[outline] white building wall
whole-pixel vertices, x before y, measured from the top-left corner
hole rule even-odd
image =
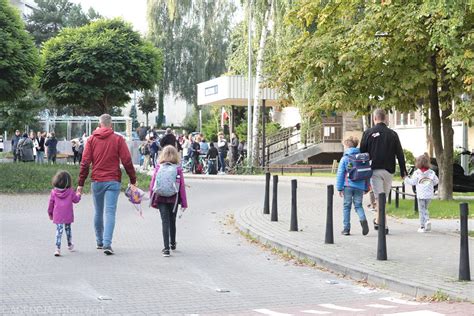
[[[169,126],[181,126],[186,115],[191,108],[183,99],[177,98],[171,94],[167,94],[164,99],[164,110],[165,120],[166,120],[164,125]],[[132,106],[135,103],[137,107],[137,118],[139,122],[145,124],[146,122],[146,118],[145,114],[141,112],[138,108],[138,101],[141,96],[141,93],[137,92],[131,95],[131,100],[123,109],[122,114],[128,117]],[[149,121],[149,125],[154,126],[158,115],[158,109],[148,115]]]

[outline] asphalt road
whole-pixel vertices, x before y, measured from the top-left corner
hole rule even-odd
[[[144,206],[144,219],[137,216],[122,194],[120,198],[113,246],[117,255],[107,256],[95,249],[92,198],[86,194],[75,210],[75,220],[72,230],[76,251],[70,252],[63,246],[63,257],[53,257],[55,228],[46,215],[48,195],[0,195],[0,251],[1,257],[0,314],[72,314],[81,315],[124,314],[142,314],[290,315],[374,315],[378,314],[397,315],[436,315],[449,314],[464,315],[472,310],[472,305],[439,303],[421,304],[393,292],[368,287],[323,271],[289,262],[250,242],[240,235],[232,224],[232,214],[241,207],[262,201],[263,183],[222,181],[188,180],[189,209],[178,222],[177,234],[178,248],[169,258],[162,257],[161,221],[157,211]],[[324,195],[315,195],[314,187],[301,185],[298,193],[300,198],[311,197],[317,203],[324,203]],[[280,197],[289,199],[289,186],[282,183]]]

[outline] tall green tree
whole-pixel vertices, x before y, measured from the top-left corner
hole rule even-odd
[[[440,197],[444,199],[452,198],[453,131],[452,126],[453,103],[457,104],[460,114],[470,112],[463,110],[474,106],[473,100],[461,102],[460,98],[462,94],[472,95],[474,55],[473,44],[474,7],[466,1],[439,2],[435,1],[402,1],[381,3],[358,0],[347,0],[336,2],[320,2],[300,0],[288,16],[288,26],[297,28],[298,32],[287,51],[279,56],[278,72],[272,81],[291,101],[297,101],[302,107],[306,115],[314,117],[321,111],[356,111],[361,114],[369,112],[371,107],[393,108],[403,112],[416,109],[420,103],[429,109],[434,148],[440,171]]]
[[[72,105],[76,114],[98,114],[107,112],[113,107],[121,107],[130,100],[129,94],[135,90],[150,89],[161,80],[162,70],[162,58],[161,51],[157,49],[149,42],[142,39],[139,33],[133,30],[131,25],[120,19],[100,20],[79,28],[66,28],[59,35],[45,43],[43,51],[43,68],[41,72],[40,84],[42,89],[59,105]]]
[[[13,133],[17,129],[22,130],[24,126],[36,123],[41,112],[48,107],[48,101],[44,94],[36,88],[31,88],[27,91],[26,95],[11,101],[0,103],[0,130],[2,130]]]
[[[153,91],[147,90],[145,91],[144,91],[142,96],[139,99],[138,103],[138,107],[146,116],[146,126],[149,127],[149,114],[155,111],[157,107],[157,103],[155,95]]]
[[[136,104],[133,104],[130,110],[130,111],[129,115],[132,120],[132,129],[134,129],[134,130],[139,127],[139,123],[137,119],[137,109],[135,105]]]
[[[231,21],[235,8],[231,0],[200,0],[196,1],[184,0],[148,0],[148,12],[149,36],[156,46],[162,48],[164,53],[163,79],[160,83],[158,89],[158,105],[159,111],[158,124],[163,123],[164,95],[171,92],[177,96],[183,98],[188,104],[197,105],[197,83],[216,77],[225,72],[226,51],[229,41]]]
[[[94,20],[101,18],[100,14],[96,12],[93,8],[89,8],[88,12],[84,12],[80,4],[75,4],[67,0],[35,0],[36,8],[30,14],[26,16],[27,25],[27,29],[34,37],[36,45],[40,46],[42,43],[55,36],[65,27],[79,27],[87,24]]]
[[[25,31],[25,27],[17,10],[13,8],[7,0],[0,0],[0,97],[0,102],[5,101],[12,101],[25,94],[26,90],[32,85],[34,77],[39,67],[39,55],[29,34]]]

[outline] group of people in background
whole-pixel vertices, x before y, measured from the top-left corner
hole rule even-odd
[[[229,167],[233,167],[244,158],[245,142],[239,142],[237,135],[232,132],[230,143],[226,140],[223,132],[218,132],[218,140],[216,143],[212,142],[208,142],[202,133],[196,133],[184,134],[177,136],[171,128],[167,128],[164,135],[161,137],[151,132],[146,136],[144,141],[139,147],[139,152],[141,156],[140,163],[143,169],[147,170],[151,167],[155,167],[159,152],[166,146],[170,145],[176,148],[182,159],[182,163],[185,165],[189,164],[189,170],[194,173],[202,173],[202,166],[201,161],[204,160],[208,163],[208,174],[226,174],[226,159],[229,159]]]
[[[37,132],[31,131],[28,136],[26,132],[22,135],[20,131],[16,130],[11,142],[11,147],[12,149],[14,162],[36,162],[40,164],[45,162],[45,155],[46,155],[48,163],[56,163],[57,147],[58,141],[55,136],[54,132],[49,133],[43,132]]]

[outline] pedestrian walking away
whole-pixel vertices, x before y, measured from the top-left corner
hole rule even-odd
[[[166,146],[161,153],[158,159],[158,163],[153,174],[149,189],[151,202],[151,207],[159,209],[162,222],[162,231],[164,247],[162,253],[164,257],[170,257],[170,250],[176,250],[177,245],[176,238],[176,218],[178,205],[181,205],[182,213],[188,206],[183,171],[180,165],[178,150],[172,146]]]
[[[370,168],[369,159],[367,154],[360,154],[359,148],[356,148],[359,142],[357,138],[352,136],[343,141],[345,149],[344,154],[340,161],[337,174],[336,184],[336,188],[339,192],[339,195],[344,198],[343,211],[343,235],[350,235],[351,226],[350,221],[351,208],[353,203],[356,212],[359,217],[360,223],[362,227],[362,234],[367,235],[369,231],[368,224],[363,206],[363,195],[369,191],[369,180],[372,173]]]
[[[136,176],[130,153],[124,138],[120,134],[115,134],[112,128],[112,117],[108,114],[102,114],[99,119],[99,126],[87,140],[80,168],[78,192],[82,193],[84,184],[89,172],[89,168],[92,163],[92,192],[95,211],[94,224],[96,237],[97,249],[103,249],[106,255],[110,255],[114,254],[112,247],[112,241],[115,224],[117,202],[120,191],[121,183],[121,177],[120,162],[124,166],[125,170],[129,177],[131,189],[135,191]],[[104,210],[105,212],[105,224],[104,221]]]
[[[371,185],[377,199],[380,193],[385,193],[387,197],[392,187],[393,175],[396,169],[395,162],[395,157],[399,163],[401,177],[404,178],[407,174],[404,155],[400,141],[396,132],[387,127],[386,122],[386,115],[385,111],[381,109],[377,109],[373,113],[375,126],[367,130],[363,134],[360,149],[361,153],[369,153],[371,161],[371,168],[373,172],[371,179]],[[380,203],[377,202],[377,208],[376,217],[374,220],[374,230],[378,229]],[[385,229],[388,235],[388,224]]]
[[[33,141],[29,138],[27,133],[24,133],[22,139],[18,142],[17,149],[17,155],[20,161],[25,162],[33,162],[35,161],[34,154],[34,146]]]
[[[227,155],[229,149],[228,146],[226,139],[224,137],[224,133],[219,131],[218,136],[218,141],[217,145],[219,154],[219,166],[220,174],[225,174],[226,169],[225,163],[225,159]]]
[[[212,141],[210,144],[210,147],[206,156],[206,158],[208,161],[208,168],[207,173],[211,175],[216,175],[218,171],[217,170],[217,163],[218,151],[215,147],[214,143]]]
[[[36,162],[40,164],[44,163],[45,149],[45,145],[46,137],[45,139],[46,134],[43,132],[38,132],[36,139],[36,154],[37,152],[36,158]]]
[[[46,148],[47,146],[47,151],[48,163],[56,164],[57,148],[58,140],[56,139],[55,134],[54,132],[51,132],[45,143]]]
[[[430,169],[430,156],[426,153],[416,158],[415,166],[417,169],[411,177],[406,177],[404,180],[405,184],[416,186],[416,194],[418,202],[420,225],[418,232],[423,233],[431,230],[431,223],[429,219],[429,215],[428,206],[434,196],[434,187],[440,182],[434,171]]]
[[[63,231],[66,231],[67,242],[69,251],[73,251],[74,247],[72,240],[71,224],[74,222],[73,203],[77,203],[81,200],[81,195],[79,192],[75,192],[72,188],[72,176],[66,171],[58,171],[51,181],[54,188],[51,192],[49,201],[48,212],[49,217],[56,226],[56,248],[53,256],[61,256],[61,244]]]
[[[14,135],[11,140],[11,145],[13,156],[13,161],[15,162],[20,161],[20,158],[17,151],[17,147],[20,140],[22,139],[21,134],[19,130],[16,130]]]
[[[160,143],[160,147],[163,148],[168,145],[170,145],[176,148],[178,148],[177,140],[175,135],[172,132],[171,128],[167,128],[165,132],[165,135],[161,138]]]

